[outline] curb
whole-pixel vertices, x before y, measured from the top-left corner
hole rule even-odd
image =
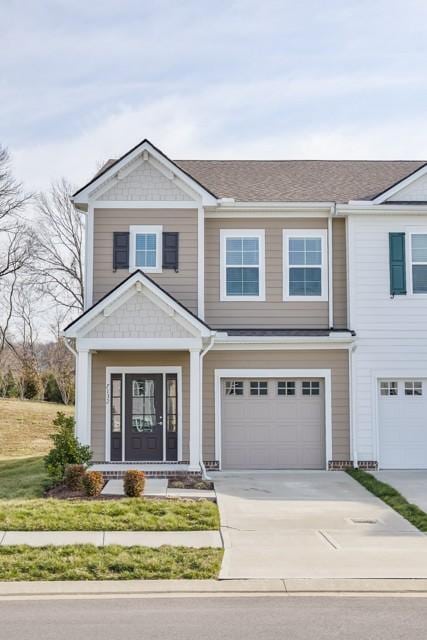
[[[196,596],[217,595],[304,595],[363,594],[367,595],[396,594],[427,594],[427,579],[315,579],[292,578],[286,579],[222,580],[167,580],[91,581],[44,581],[0,582],[0,598],[65,597],[96,596],[162,596],[187,595]]]

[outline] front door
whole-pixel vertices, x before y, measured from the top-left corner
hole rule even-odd
[[[125,399],[125,460],[132,461],[163,460],[163,374],[126,374],[125,379],[126,394]]]

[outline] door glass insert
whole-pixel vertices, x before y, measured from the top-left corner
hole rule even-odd
[[[132,386],[132,431],[139,433],[152,432],[156,424],[155,395],[155,384],[154,380],[148,379],[142,380],[134,380]]]
[[[319,381],[303,381],[302,384],[302,394],[305,396],[319,396],[320,394],[320,385]]]
[[[111,386],[111,427],[113,433],[121,433],[121,425],[122,421],[121,417],[122,411],[122,382],[121,378],[113,378]]]
[[[168,376],[167,379],[166,391],[167,427],[167,431],[170,433],[175,433],[177,430],[177,381],[176,376]]]
[[[397,396],[398,394],[398,385],[397,381],[381,381],[380,384],[380,395],[383,396]]]
[[[287,396],[294,396],[295,394],[295,381],[278,381],[277,386],[277,391],[278,395]]]
[[[423,392],[422,386],[422,382],[420,381],[405,381],[405,395],[408,396],[422,396]]]

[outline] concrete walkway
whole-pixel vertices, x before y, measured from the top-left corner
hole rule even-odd
[[[427,470],[391,470],[387,471],[383,471],[371,472],[377,479],[390,485],[398,491],[411,503],[415,504],[427,513]]]
[[[119,531],[115,532],[109,531],[102,532],[90,531],[32,531],[28,532],[22,531],[12,531],[8,532],[0,532],[0,546],[19,545],[27,545],[35,547],[51,545],[58,546],[74,544],[92,544],[100,547],[109,545],[136,546],[142,546],[156,548],[166,545],[199,548],[209,547],[222,548],[221,534],[217,531],[140,531]]]
[[[168,479],[147,478],[145,484],[143,496],[148,497],[169,498],[206,499],[212,501],[216,501],[216,496],[215,491],[179,488],[168,488]],[[124,496],[123,479],[112,479],[107,482],[100,495],[113,496]]]
[[[245,473],[233,472],[212,473],[217,495],[225,553],[220,578],[226,579],[261,578],[361,579],[386,578],[427,578],[427,537],[343,472],[324,472],[287,471]]]

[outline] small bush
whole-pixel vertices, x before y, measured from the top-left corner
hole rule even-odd
[[[131,497],[139,497],[144,489],[145,481],[145,476],[142,471],[134,470],[130,470],[125,473],[124,480],[124,491],[126,496]]]
[[[64,479],[66,466],[72,464],[86,464],[90,462],[91,458],[90,446],[81,445],[74,434],[74,418],[59,411],[53,423],[56,428],[56,433],[50,435],[54,445],[44,460],[47,472],[53,484],[60,484]]]
[[[90,471],[85,473],[82,479],[83,484],[85,492],[87,496],[94,497],[99,496],[102,490],[104,485],[104,481],[103,474],[98,471]]]
[[[70,490],[75,491],[80,491],[83,487],[83,478],[86,472],[86,467],[82,464],[68,464],[65,470],[64,481],[66,485]]]
[[[183,481],[177,480],[173,480],[169,482],[169,486],[170,488],[183,489],[185,488],[185,484]]]

